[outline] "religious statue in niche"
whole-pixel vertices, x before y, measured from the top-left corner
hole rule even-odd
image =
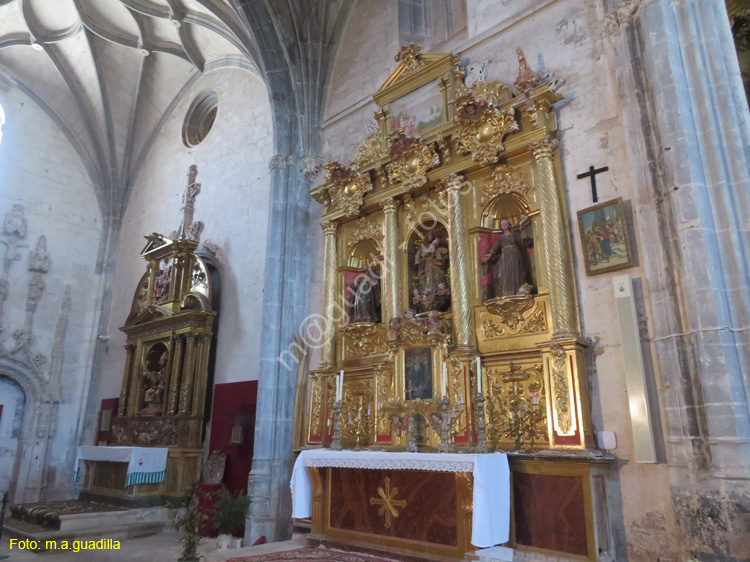
[[[483,291],[484,300],[494,297],[502,297],[523,294],[531,294],[533,288],[530,261],[527,249],[533,246],[533,240],[526,231],[529,221],[528,217],[522,215],[518,230],[512,229],[509,219],[502,219],[500,223],[500,231],[489,252],[481,257],[482,277],[485,278],[492,273],[491,269],[493,264],[497,264],[498,273],[494,275],[494,285],[491,290]]]
[[[429,400],[433,398],[432,361],[431,348],[410,349],[404,352],[405,380],[405,400]]]
[[[349,292],[352,298],[346,301],[350,309],[350,315],[352,323],[377,323],[381,322],[381,292],[378,271],[371,266],[364,265],[360,270],[349,290]]]
[[[169,295],[171,282],[172,262],[171,258],[159,262],[159,271],[156,276],[154,283],[153,303],[160,304],[169,301]]]
[[[436,227],[426,232],[422,238],[415,232],[413,244],[414,252],[413,262],[414,270],[410,307],[417,313],[427,313],[432,311],[445,312],[450,309],[451,301],[448,240],[447,232],[444,226],[438,223]]]
[[[168,374],[169,352],[164,344],[156,344],[149,352],[146,358],[145,372],[143,376],[143,384],[145,389],[143,401],[144,405],[142,413],[156,414],[161,412],[163,403]]]

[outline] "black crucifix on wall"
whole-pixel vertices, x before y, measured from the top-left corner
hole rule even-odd
[[[590,176],[591,182],[592,198],[594,203],[598,202],[598,197],[596,185],[596,181],[595,176],[599,173],[605,172],[609,169],[607,166],[596,169],[593,165],[589,167],[589,171],[584,173],[578,174],[577,177],[579,179],[583,179]]]

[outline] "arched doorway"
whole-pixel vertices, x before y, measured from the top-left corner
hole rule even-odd
[[[22,388],[12,379],[0,374],[0,494],[9,489],[14,479],[14,471],[20,449],[19,445],[22,435],[26,398]]]

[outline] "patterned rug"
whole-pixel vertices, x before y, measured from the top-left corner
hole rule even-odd
[[[390,560],[367,555],[359,555],[340,551],[307,547],[298,549],[246,557],[232,558],[227,562],[392,562]]]

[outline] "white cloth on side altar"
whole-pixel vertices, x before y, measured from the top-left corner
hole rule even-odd
[[[146,447],[108,446],[80,446],[78,450],[75,466],[75,479],[78,480],[79,468],[79,463],[84,460],[128,463],[126,481],[126,487],[137,484],[152,483],[157,483],[164,480],[168,454],[168,448]]]
[[[486,548],[507,542],[509,538],[510,516],[510,472],[506,453],[482,454],[449,454],[363,451],[332,451],[328,449],[303,450],[295,462],[291,482],[294,518],[310,518],[312,511],[312,487],[307,467],[324,467],[437,471],[446,472],[472,472],[473,476],[472,544],[480,548]]]

